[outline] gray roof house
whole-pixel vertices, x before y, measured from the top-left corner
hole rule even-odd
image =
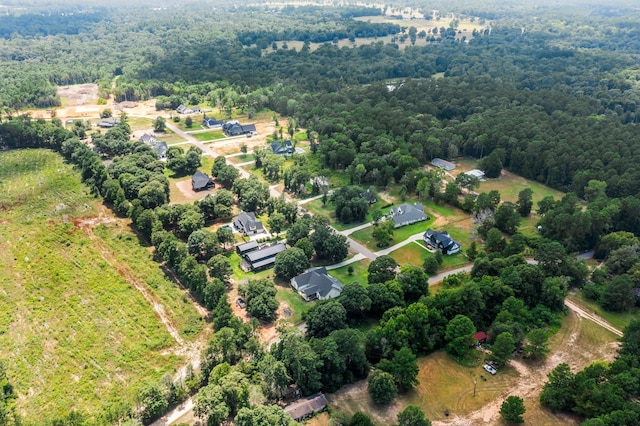
[[[168,150],[168,146],[166,142],[160,141],[155,141],[157,142],[150,147],[157,153],[159,159],[161,160],[165,160],[167,159],[166,154]]]
[[[337,279],[329,275],[325,267],[318,268],[310,269],[303,273],[291,279],[291,286],[307,301],[318,299],[323,300],[338,297],[341,293],[344,285]]]
[[[454,254],[459,252],[461,248],[459,244],[449,236],[448,232],[439,232],[428,229],[423,236],[423,240],[429,245],[441,250],[443,254],[447,255]]]
[[[263,225],[260,221],[256,219],[255,213],[251,212],[248,213],[243,211],[233,219],[233,224],[236,229],[240,232],[246,235],[253,235],[263,233],[265,230]]]
[[[107,128],[111,128],[116,126],[119,125],[121,121],[120,118],[114,117],[108,117],[106,118],[102,118],[97,124],[98,127]]]
[[[190,114],[193,112],[192,109],[189,108],[182,104],[180,104],[176,109],[176,111],[180,114]]]
[[[275,258],[277,254],[286,250],[286,245],[283,243],[277,243],[277,244],[257,250],[250,251],[244,255],[244,259],[248,262],[252,271],[256,271],[272,267],[275,263]]]
[[[406,203],[400,205],[397,207],[392,207],[388,216],[394,221],[394,228],[397,228],[430,219],[424,212],[424,209],[421,203],[410,204]]]
[[[192,189],[195,191],[199,191],[206,190],[214,188],[215,185],[212,179],[206,174],[200,171],[196,171],[192,177]]]
[[[456,165],[452,163],[442,159],[438,158],[433,158],[435,159],[431,160],[431,164],[436,167],[440,168],[446,171],[450,171],[455,169]]]
[[[216,118],[212,117],[205,117],[203,120],[202,126],[211,129],[222,128],[224,124],[224,120],[217,120]]]
[[[323,393],[319,393],[300,400],[284,408],[284,411],[292,417],[296,421],[301,421],[306,418],[311,417],[312,415],[322,411],[328,406],[328,402]]]
[[[139,140],[143,143],[152,146],[157,142],[158,142],[155,136],[147,133],[144,133]]]
[[[287,156],[293,154],[293,146],[290,140],[287,140],[282,142],[278,141],[274,141],[271,145],[271,149],[274,154]]]

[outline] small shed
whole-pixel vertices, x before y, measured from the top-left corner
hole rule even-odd
[[[485,343],[487,339],[487,334],[483,331],[477,331],[473,336],[473,337],[477,342],[478,345]]]

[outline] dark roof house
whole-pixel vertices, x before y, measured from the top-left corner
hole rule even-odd
[[[248,242],[236,245],[236,250],[240,256],[245,254],[258,249],[259,248],[259,244],[255,241],[250,241]]]
[[[389,214],[394,223],[394,228],[396,228],[412,224],[421,221],[427,220],[428,216],[424,212],[423,204],[419,203],[411,204],[406,203],[396,207],[392,207]]]
[[[218,128],[222,128],[224,124],[224,120],[217,120],[216,118],[212,117],[205,117],[203,120],[202,126],[211,129]]]
[[[206,174],[197,170],[192,177],[192,187],[194,191],[208,190],[214,188],[214,183],[212,179]]]
[[[320,393],[300,400],[284,408],[284,411],[291,416],[294,420],[299,421],[312,416],[312,415],[322,411],[328,406],[328,402],[324,394]]]
[[[423,236],[423,240],[429,245],[441,250],[445,255],[458,253],[461,249],[460,245],[449,236],[448,232],[439,232],[428,229]]]
[[[250,135],[256,133],[256,128],[254,124],[241,125],[238,121],[228,121],[222,126],[224,133],[229,136]]]
[[[263,233],[265,230],[263,225],[260,221],[256,219],[255,213],[251,212],[248,213],[243,211],[233,219],[233,225],[237,230],[245,235],[253,235]]]
[[[322,300],[338,297],[341,293],[344,285],[337,279],[329,275],[325,267],[320,268],[310,269],[304,273],[291,279],[291,286],[298,291],[302,298],[308,301],[317,299]]]
[[[277,243],[277,244],[257,250],[251,251],[245,254],[244,258],[249,264],[252,271],[256,271],[272,267],[275,263],[275,258],[278,253],[286,250],[286,245],[283,243]]]
[[[290,140],[285,140],[287,141],[279,142],[281,141],[276,141],[271,144],[271,148],[273,153],[279,155],[285,155],[285,156],[294,154],[293,153],[293,146]]]
[[[166,142],[160,141],[156,141],[156,143],[152,145],[152,149],[157,153],[159,159],[161,160],[165,160],[167,159],[166,154],[168,150],[168,146]]]
[[[360,194],[362,198],[364,198],[369,204],[373,204],[377,202],[377,199],[374,192],[369,187],[368,189],[364,191]]]

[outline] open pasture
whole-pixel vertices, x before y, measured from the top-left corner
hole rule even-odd
[[[157,382],[164,373],[172,373],[183,364],[182,349],[199,335],[204,323],[184,291],[168,280],[148,249],[141,246],[126,220],[116,218],[95,199],[80,181],[78,173],[57,154],[46,150],[19,150],[0,153],[0,223],[2,237],[0,243],[0,358],[6,360],[9,378],[18,394],[17,410],[28,422],[63,415],[71,410],[81,410],[93,415],[103,411],[107,404],[115,402],[133,404],[138,390],[146,384]]]

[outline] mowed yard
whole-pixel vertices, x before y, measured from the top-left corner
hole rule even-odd
[[[47,150],[19,150],[0,153],[0,225],[3,237],[0,244],[0,359],[6,361],[9,379],[18,394],[17,409],[27,422],[53,418],[79,409],[94,416],[111,402],[134,404],[137,391],[144,385],[158,382],[162,375],[173,372],[186,361],[176,354],[180,344],[195,341],[203,330],[204,322],[182,290],[167,279],[147,248],[141,246],[125,220],[113,217],[80,181],[79,174],[58,155]],[[155,311],[153,305],[162,309],[162,315]]]

